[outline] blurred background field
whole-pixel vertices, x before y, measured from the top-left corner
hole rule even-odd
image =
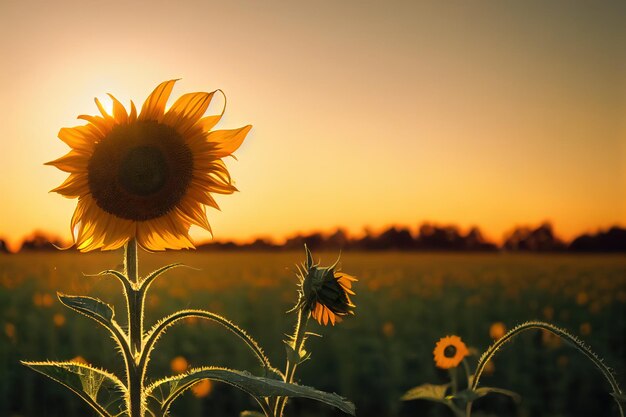
[[[614,370],[621,385],[626,384],[626,257],[618,255],[524,254],[468,254],[377,252],[349,252],[342,255],[342,270],[356,276],[357,315],[332,328],[312,324],[309,329],[324,336],[310,339],[308,346],[313,358],[299,369],[298,382],[341,394],[355,402],[358,416],[448,416],[450,411],[440,405],[422,401],[400,402],[401,395],[416,384],[447,382],[447,374],[433,367],[432,352],[436,340],[450,333],[460,335],[467,345],[482,352],[499,332],[527,320],[540,319],[562,326],[584,339]],[[69,360],[77,357],[121,375],[122,365],[106,332],[87,318],[65,309],[56,298],[55,291],[98,297],[115,305],[117,321],[126,324],[119,283],[110,277],[85,277],[81,274],[121,267],[122,252],[111,253],[28,253],[0,256],[0,416],[47,417],[72,417],[93,415],[81,400],[56,383],[20,365],[18,360]],[[140,270],[144,274],[168,262],[179,261],[201,270],[179,268],[158,279],[149,295],[146,314],[148,326],[162,316],[180,308],[204,308],[222,314],[247,330],[264,348],[275,367],[284,368],[285,350],[281,341],[294,324],[295,315],[284,313],[296,303],[295,264],[303,260],[303,252],[257,253],[180,252],[163,254],[140,254]],[[555,338],[537,331],[522,335],[497,355],[482,383],[516,391],[524,398],[520,404],[496,395],[477,401],[474,415],[521,416],[603,416],[618,415],[603,377],[579,352]],[[148,373],[154,377],[166,376],[189,366],[216,365],[261,372],[255,358],[229,332],[211,323],[194,320],[173,327],[159,342]],[[181,417],[210,416],[237,416],[240,411],[255,408],[252,400],[230,386],[216,383],[196,387],[173,404],[172,415]],[[293,400],[287,408],[290,416],[334,416],[342,413],[309,400]],[[315,253],[324,265],[334,262],[336,253]],[[474,366],[478,357],[472,356],[469,363]]]

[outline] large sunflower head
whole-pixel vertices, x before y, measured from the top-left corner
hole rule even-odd
[[[443,369],[448,369],[457,367],[463,359],[465,357],[469,355],[469,350],[460,337],[453,335],[442,338],[437,342],[433,353],[436,366]]]
[[[204,206],[219,208],[210,193],[229,194],[236,191],[222,158],[231,155],[241,144],[252,126],[229,130],[211,130],[223,115],[203,116],[216,92],[207,93],[203,92],[184,94],[166,111],[166,105],[176,79],[159,84],[145,101],[139,114],[131,100],[129,113],[114,96],[112,115],[108,114],[99,101],[95,100],[101,115],[93,116],[82,115],[77,118],[87,121],[86,125],[61,129],[58,137],[72,149],[67,155],[48,163],[70,174],[63,184],[52,190],[68,198],[78,198],[78,203],[71,221],[71,229],[77,248],[82,251],[117,249],[134,237],[140,246],[148,250],[181,249],[194,247],[188,232],[193,223],[211,232]]]
[[[338,261],[328,267],[321,267],[313,262],[312,254],[305,244],[307,260],[299,270],[298,277],[300,281],[299,295],[300,297],[295,309],[302,309],[306,314],[310,314],[321,324],[326,325],[330,322],[333,326],[337,322],[341,322],[343,316],[354,313],[355,306],[352,302],[350,296],[356,294],[351,290],[352,282],[357,281],[354,277],[336,270]]]

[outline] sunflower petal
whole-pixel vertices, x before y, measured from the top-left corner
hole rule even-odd
[[[216,130],[210,132],[199,141],[195,141],[189,144],[194,151],[201,157],[213,159],[219,158],[223,158],[230,155],[240,147],[252,127],[251,124],[238,129]]]
[[[198,92],[185,94],[178,98],[165,115],[162,122],[177,129],[181,134],[185,134],[187,130],[199,121],[207,109],[215,92],[208,93],[204,92]]]
[[[90,123],[98,132],[100,137],[106,136],[111,130],[113,126],[113,122],[112,119],[106,119],[100,116],[80,115],[76,118],[84,120]]]
[[[137,111],[134,103],[131,99],[130,103],[131,109],[129,117],[129,123],[135,122],[137,118]]]
[[[97,97],[93,99],[94,100],[103,118],[108,119],[113,119],[111,115],[109,115],[100,101]]]
[[[125,108],[112,94],[107,94],[111,99],[113,103],[113,116],[115,120],[118,124],[126,124],[128,120],[128,114]]]
[[[54,166],[59,169],[63,171],[73,173],[86,172],[89,158],[89,155],[72,149],[69,153],[64,156],[53,161],[47,162],[44,164],[47,165]]]
[[[55,192],[69,198],[74,198],[79,197],[85,195],[89,193],[88,179],[87,175],[82,174],[78,174],[72,173],[61,185],[51,190],[51,192]]]
[[[169,80],[158,85],[155,89],[148,97],[144,103],[141,112],[139,116],[139,120],[160,120],[164,114],[164,110],[174,85],[177,80]]]
[[[58,134],[59,139],[60,139],[72,148],[85,151],[91,151],[94,142],[98,139],[99,135],[94,125],[88,124],[89,125],[78,126],[71,128],[61,128]]]
[[[192,199],[187,199],[180,202],[178,207],[181,213],[181,214],[185,216],[185,220],[190,223],[201,227],[208,231],[210,230],[210,226],[205,212],[204,207],[195,201],[189,201]]]

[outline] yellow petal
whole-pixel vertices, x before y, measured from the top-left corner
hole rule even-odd
[[[177,206],[187,222],[193,224],[197,225],[203,228],[208,231],[210,230],[210,226],[203,206],[196,201],[192,201],[188,198],[181,201]]]
[[[100,137],[104,137],[109,133],[113,126],[113,122],[112,119],[104,119],[103,117],[99,116],[84,115],[80,115],[76,118],[80,119],[85,120],[90,123],[96,128],[98,132]]]
[[[171,107],[165,115],[162,122],[173,127],[181,134],[185,134],[190,127],[197,123],[206,111],[215,92],[208,93],[204,92],[198,92],[196,93],[190,93],[182,95]]]
[[[215,91],[219,91],[224,98],[224,104],[221,113],[218,115],[213,115],[205,117],[199,120],[197,124],[203,131],[207,132],[211,130],[220,120],[224,113],[226,108],[227,100],[226,96],[222,90],[219,89]]]
[[[51,190],[51,192],[56,192],[66,197],[71,198],[79,197],[85,195],[89,193],[88,178],[86,174],[78,174],[72,173],[61,185]]]
[[[99,138],[99,133],[94,125],[88,124],[89,125],[78,126],[71,128],[61,128],[57,136],[71,148],[89,152],[92,150],[94,142]]]
[[[135,122],[137,118],[137,113],[135,105],[133,101],[132,100],[130,101],[131,109],[130,114],[128,119],[130,123]]]
[[[99,99],[96,97],[94,100],[101,114],[104,119],[112,119],[112,116],[108,114],[104,107],[101,103]]]
[[[169,80],[158,85],[155,89],[148,97],[144,103],[141,112],[139,116],[139,120],[154,120],[159,121],[164,114],[165,107],[174,85],[177,80]]]
[[[118,124],[123,124],[127,123],[128,119],[128,114],[125,108],[112,94],[108,94],[112,100],[113,104],[113,116]]]
[[[59,169],[66,172],[75,173],[82,172],[86,172],[88,164],[89,158],[89,154],[88,154],[74,150],[71,150],[69,153],[62,157],[44,164],[54,166]]]
[[[238,129],[210,131],[205,137],[203,141],[192,143],[188,143],[194,152],[205,157],[216,158],[221,158],[231,155],[243,142],[246,136],[252,127],[251,124]]]

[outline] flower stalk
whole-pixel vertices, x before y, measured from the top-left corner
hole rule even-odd
[[[124,293],[126,297],[129,328],[129,337],[131,348],[132,358],[127,358],[127,362],[133,365],[127,370],[128,374],[127,377],[129,393],[129,401],[128,408],[130,411],[130,417],[143,417],[144,411],[143,384],[145,365],[138,362],[143,353],[142,349],[143,327],[144,305],[145,293],[140,286],[138,268],[137,243],[135,239],[131,239],[125,246],[125,270],[129,285],[125,287]]]
[[[299,364],[307,359],[307,355],[304,346],[306,338],[306,329],[308,324],[310,313],[305,311],[304,313],[302,309],[298,309],[298,314],[294,333],[288,346],[292,349],[286,360],[286,367],[284,377],[284,381],[288,383],[293,383],[296,370]],[[279,397],[276,406],[274,409],[274,417],[283,417],[284,409],[288,399],[287,397]]]

